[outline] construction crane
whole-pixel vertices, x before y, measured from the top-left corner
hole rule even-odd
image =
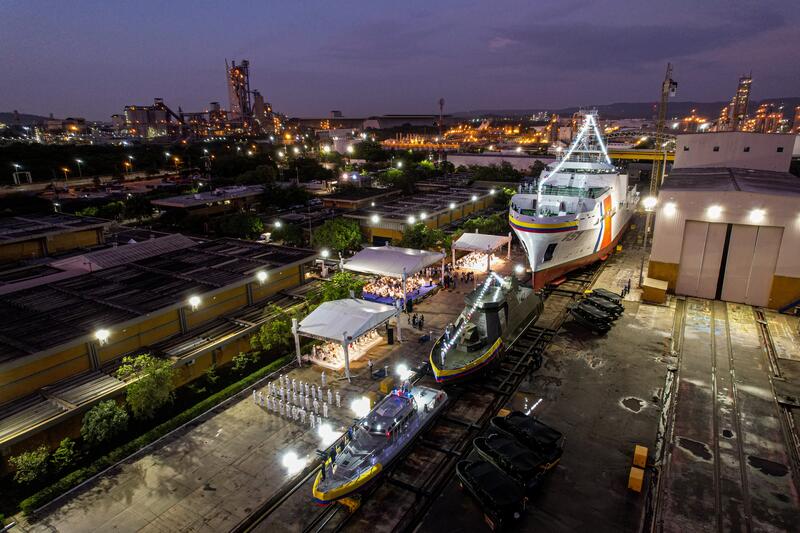
[[[663,180],[666,169],[666,148],[667,138],[664,134],[668,103],[670,97],[675,96],[677,88],[677,83],[672,78],[673,69],[671,63],[668,63],[664,80],[662,84],[661,96],[658,111],[658,116],[656,125],[655,144],[655,149],[664,151],[663,163],[660,159],[654,159],[652,165],[649,196],[652,198],[656,198],[658,191]],[[648,209],[646,221],[644,243],[646,248],[648,236],[652,230],[652,209]]]

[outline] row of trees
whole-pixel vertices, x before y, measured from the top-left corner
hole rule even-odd
[[[544,163],[538,160],[525,171],[516,170],[510,163],[504,161],[498,165],[494,164],[488,166],[470,165],[467,167],[459,167],[457,171],[470,172],[474,180],[479,181],[502,182],[518,182],[524,177],[538,177],[545,167]]]
[[[116,373],[119,379],[128,382],[124,406],[113,400],[105,400],[91,408],[84,416],[80,430],[82,446],[78,447],[75,441],[69,438],[63,439],[58,447],[51,455],[45,445],[9,458],[9,462],[15,469],[14,480],[21,484],[32,484],[42,479],[49,473],[57,474],[74,465],[81,456],[89,454],[94,450],[111,444],[125,434],[131,418],[142,420],[152,419],[161,408],[174,400],[173,382],[176,372],[170,361],[154,357],[149,354],[143,354],[133,357],[125,357]]]

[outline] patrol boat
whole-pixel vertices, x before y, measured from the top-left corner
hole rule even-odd
[[[345,497],[352,495],[376,479],[439,413],[446,402],[447,396],[444,391],[422,386],[414,386],[393,391],[385,397],[363,418],[357,422],[350,438],[342,450],[333,457],[326,460],[313,485],[312,492],[315,503],[328,504]]]
[[[504,278],[491,271],[484,283],[465,297],[466,306],[453,326],[448,328],[436,342],[430,353],[430,362],[436,382],[448,384],[469,378],[484,370],[498,360],[505,344],[511,341],[523,328],[536,321],[543,308],[543,300],[530,288],[520,286],[514,276]]]
[[[525,248],[533,274],[533,286],[537,289],[573,270],[603,258],[611,252],[628,226],[639,198],[638,191],[628,185],[628,175],[619,173],[611,161],[598,126],[596,111],[585,112],[581,130],[564,155],[554,163],[549,164],[536,184],[520,185],[518,194],[512,197],[508,221]]]

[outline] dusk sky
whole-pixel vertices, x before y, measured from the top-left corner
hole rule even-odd
[[[170,107],[199,112],[215,99],[226,105],[224,59],[251,60],[251,87],[260,90],[276,109],[291,116],[320,116],[335,108],[350,117],[386,113],[433,113],[440,96],[447,100],[446,112],[480,109],[547,108],[657,99],[666,61],[673,61],[679,87],[678,100],[714,101],[731,98],[739,75],[753,70],[753,98],[800,96],[800,11],[797,0],[669,0],[656,3],[649,0],[461,1],[232,1],[176,0],[161,2],[2,0],[0,10],[0,110],[105,120],[128,104],[147,104],[162,96]]]

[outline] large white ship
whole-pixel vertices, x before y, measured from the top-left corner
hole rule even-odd
[[[628,174],[620,174],[610,159],[598,125],[597,115],[594,111],[585,113],[581,129],[569,148],[560,159],[550,164],[543,172],[537,184],[520,185],[519,193],[512,197],[509,215],[509,223],[525,247],[533,273],[533,288],[540,288],[570,271],[605,257],[613,250],[630,221],[638,200],[638,192],[628,185]]]

